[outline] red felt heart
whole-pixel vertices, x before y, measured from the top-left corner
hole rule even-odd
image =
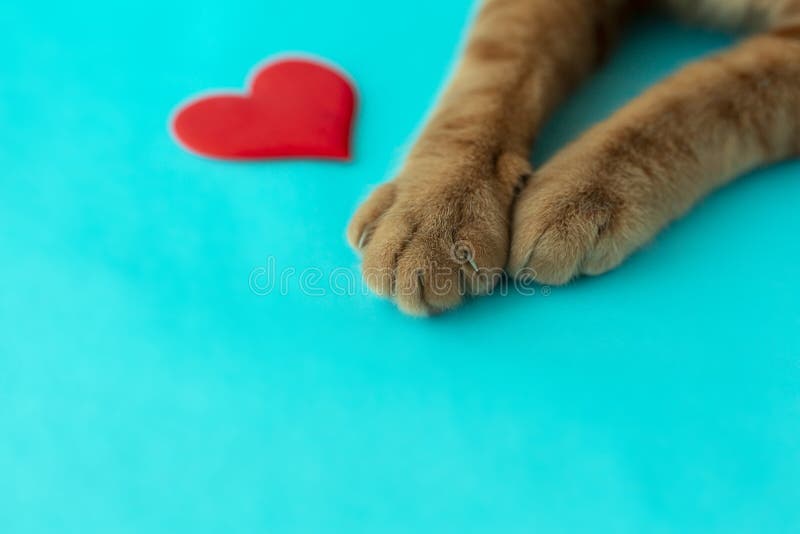
[[[350,159],[350,136],[356,102],[355,89],[344,75],[323,64],[304,59],[284,59],[264,65],[252,79],[249,95],[219,94],[198,98],[183,106],[174,116],[173,131],[180,143],[193,152],[209,157],[240,160],[250,159],[297,158]]]

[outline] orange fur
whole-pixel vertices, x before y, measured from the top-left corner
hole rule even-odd
[[[800,154],[800,0],[661,0],[662,4],[684,17],[758,32],[731,50],[689,66],[662,82],[564,149],[534,175],[528,164],[530,146],[544,119],[606,54],[629,3],[624,0],[486,0],[476,21],[455,76],[397,178],[378,189],[356,213],[347,232],[351,244],[363,253],[364,279],[379,294],[393,299],[407,313],[423,315],[454,307],[468,294],[484,294],[497,281],[504,267],[517,276],[533,276],[542,283],[561,284],[580,274],[599,274],[615,267],[671,220],[688,210],[700,197],[751,168]]]

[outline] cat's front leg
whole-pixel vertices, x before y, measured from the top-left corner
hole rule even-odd
[[[519,197],[515,211],[509,271],[533,276],[542,283],[561,284],[580,274],[596,275],[615,267],[666,224],[686,211],[704,194],[752,168],[800,153],[800,32],[783,27],[754,38],[727,52],[692,65],[655,87],[559,153],[537,173]]]
[[[508,256],[510,212],[516,190],[531,172],[527,162],[532,139],[545,116],[578,80],[587,75],[602,53],[615,22],[615,9],[623,0],[586,3],[582,0],[487,0],[477,19],[455,77],[427,127],[416,144],[397,179],[378,188],[355,214],[348,230],[348,240],[363,256],[364,279],[377,294],[394,299],[402,310],[412,314],[424,315],[457,306],[465,295],[486,293],[500,276]]]

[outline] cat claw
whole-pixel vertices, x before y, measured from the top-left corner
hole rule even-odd
[[[364,243],[366,240],[368,232],[366,228],[361,234],[357,246],[357,248],[362,251]]]

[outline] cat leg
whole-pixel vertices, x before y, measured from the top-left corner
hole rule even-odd
[[[354,215],[347,232],[350,244],[363,254],[363,274],[367,283],[377,294],[394,299],[403,311],[423,315],[457,306],[464,295],[488,292],[501,273],[508,256],[511,205],[516,191],[531,172],[528,161],[530,145],[543,120],[576,83],[586,76],[604,53],[616,23],[615,13],[624,0],[486,0],[476,19],[457,72],[396,179],[379,187]]]
[[[729,51],[691,65],[650,90],[566,148],[540,169],[516,202],[509,269],[513,274],[532,276],[544,284],[563,284],[579,274],[597,275],[617,266],[625,257],[653,237],[659,229],[688,210],[702,196],[750,169],[800,154],[800,25],[778,19],[772,31],[750,38]]]

